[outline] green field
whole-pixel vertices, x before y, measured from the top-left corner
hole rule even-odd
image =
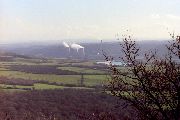
[[[70,89],[68,88],[75,89],[91,89],[93,88],[81,87],[71,87],[61,86],[53,85],[43,84],[37,83],[39,84],[35,84],[32,86],[28,86],[16,85],[12,85],[0,84],[0,88],[6,90],[16,91],[19,90],[17,91],[21,90],[23,91],[26,90],[39,90],[54,89]]]
[[[15,78],[21,78],[27,80],[39,80],[48,81],[50,83],[57,83],[61,84],[59,83],[68,84],[78,84],[78,81],[81,80],[81,75],[61,75],[45,74],[37,74],[27,73],[15,71],[0,71],[0,76],[4,76],[12,79]],[[107,79],[107,76],[105,75],[84,75],[85,85],[91,86],[95,85],[99,85],[100,84],[104,81],[104,83]]]
[[[14,89],[14,87],[17,89],[29,88],[32,89],[52,89],[73,88],[89,89],[89,87],[93,87],[100,86],[107,83],[108,77],[105,71],[101,69],[97,69],[97,66],[95,66],[94,61],[88,61],[82,62],[75,60],[76,61],[70,60],[52,59],[47,60],[46,62],[36,59],[15,59],[14,61],[10,62],[0,62],[0,77],[5,77],[12,80],[15,79],[24,79],[25,81],[32,80],[37,81],[41,81],[38,83],[36,83],[32,86],[14,85],[8,84],[10,85],[1,84],[0,86],[2,89],[6,89],[11,88],[9,89]],[[39,74],[29,73],[18,71],[14,71],[7,68],[13,65],[40,65],[50,65],[57,66],[57,69],[66,70],[76,72],[79,74],[75,75],[65,75],[47,74]],[[82,74],[84,74],[83,77],[83,87],[79,87],[81,82]],[[44,81],[46,83],[40,83]]]

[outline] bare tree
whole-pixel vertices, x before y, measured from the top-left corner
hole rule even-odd
[[[110,65],[109,67],[111,75],[111,79],[106,89],[111,92],[111,94],[120,98],[126,101],[128,106],[129,104],[138,111],[138,117],[141,119],[162,119],[167,120],[172,119],[176,120],[180,119],[180,66],[178,62],[173,61],[173,57],[180,57],[180,36],[172,37],[173,39],[167,47],[168,51],[167,55],[163,58],[156,55],[157,51],[152,51],[148,53],[144,53],[144,59],[142,60],[138,59],[140,49],[135,41],[129,36],[125,36],[122,43],[120,45],[124,54],[124,56],[120,58],[129,65],[125,68],[117,68],[116,66]],[[107,60],[111,60],[114,58],[105,56]]]

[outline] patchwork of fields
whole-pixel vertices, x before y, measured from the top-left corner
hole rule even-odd
[[[17,58],[13,60],[15,61],[7,62],[1,61],[0,64],[0,88],[4,89],[5,90],[19,90],[50,89],[60,89],[67,88],[88,89],[92,89],[103,86],[105,84],[106,84],[109,78],[106,66],[97,65],[94,61],[82,61],[76,60],[54,59],[48,59],[44,60],[38,59],[31,59]]]

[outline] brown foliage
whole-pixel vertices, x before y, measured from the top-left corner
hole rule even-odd
[[[144,59],[142,60],[138,59],[140,49],[137,45],[135,41],[129,36],[125,36],[122,43],[120,45],[124,54],[124,55],[121,59],[132,66],[126,67],[126,71],[119,69],[112,65],[109,67],[112,79],[107,87],[107,88],[114,96],[118,96],[121,99],[126,100],[128,105],[131,105],[138,110],[140,120],[141,119],[162,119],[166,120],[173,119],[177,120],[180,119],[180,65],[172,59],[177,56],[179,57],[180,49],[180,37],[172,37],[173,39],[167,47],[169,52],[167,53],[166,57],[162,58],[158,57],[156,54],[157,51],[146,53],[144,55]],[[107,60],[112,60],[112,57],[107,57],[106,56]]]
[[[126,118],[132,118],[133,120],[133,114],[130,113],[130,111],[133,112],[132,108],[128,107],[128,113],[126,109],[118,110],[119,108],[117,105],[117,98],[114,97],[109,95],[97,92],[93,90],[81,90],[69,89],[65,89],[63,90],[49,90],[39,91],[33,90],[35,91],[20,92],[14,93],[0,92],[0,120],[120,120],[118,119],[123,120]],[[122,100],[120,104],[124,103]]]

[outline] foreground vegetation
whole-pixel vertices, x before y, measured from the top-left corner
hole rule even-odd
[[[111,77],[112,79],[107,87],[107,88],[111,93],[113,95],[120,98],[121,100],[125,100],[127,105],[133,106],[138,112],[138,117],[141,119],[145,119],[150,120],[154,119],[161,120],[180,120],[180,66],[179,61],[177,61],[178,57],[180,60],[180,36],[176,36],[172,35],[173,40],[166,46],[168,51],[164,58],[157,56],[157,51],[152,51],[144,54],[144,59],[138,59],[140,53],[140,49],[134,40],[129,36],[125,36],[122,43],[120,44],[124,55],[121,59],[129,63],[131,67],[128,67],[126,71],[119,69],[112,65],[108,68],[111,70]],[[112,58],[107,56],[107,60],[112,60]]]
[[[135,114],[132,108],[128,107],[127,109],[123,109],[124,105],[123,101],[117,103],[117,99],[115,97],[105,94],[97,92],[93,90],[81,90],[65,89],[63,90],[48,90],[38,91],[16,92],[10,93],[4,92],[0,92],[0,98],[1,96],[0,103],[0,120],[79,120],[77,119],[84,120],[102,120],[131,119],[129,118],[134,119]]]

